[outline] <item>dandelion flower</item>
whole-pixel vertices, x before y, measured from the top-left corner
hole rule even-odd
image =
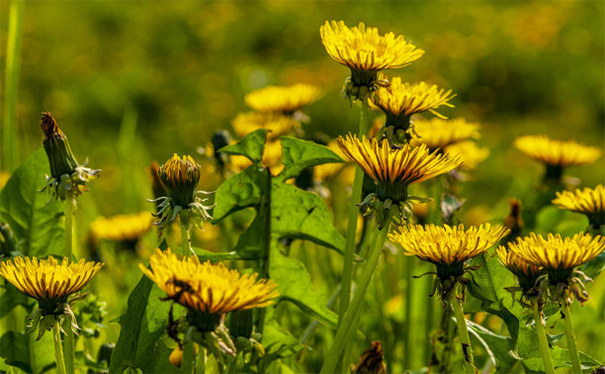
[[[321,96],[321,92],[318,87],[308,84],[297,84],[290,86],[269,86],[252,92],[247,94],[244,99],[247,105],[254,110],[258,112],[268,112],[281,113],[285,115],[291,115],[305,106],[315,101]]]
[[[490,152],[488,148],[484,147],[482,148],[477,146],[475,142],[471,141],[460,141],[462,142],[457,142],[448,146],[443,150],[450,155],[458,155],[461,159],[463,161],[459,168],[463,170],[471,170],[475,168],[480,163],[485,160],[489,156]]]
[[[420,120],[414,121],[414,129],[418,136],[417,138],[413,138],[409,143],[413,146],[417,146],[424,143],[429,149],[433,151],[437,149],[446,147],[467,139],[479,137],[479,125],[467,122],[461,118],[450,120],[448,121],[440,118],[436,118],[429,121],[425,120]]]
[[[330,57],[351,69],[351,76],[344,90],[345,94],[349,97],[353,97],[364,101],[369,91],[373,91],[378,83],[377,72],[386,69],[394,69],[406,66],[417,60],[423,55],[424,51],[417,48],[403,37],[390,32],[383,36],[379,34],[377,28],[367,27],[362,22],[356,27],[348,28],[343,21],[326,22],[320,29],[322,41]],[[361,93],[359,87],[366,87]]]
[[[605,225],[605,189],[602,184],[593,189],[585,188],[583,190],[577,189],[572,192],[570,191],[556,192],[556,198],[551,202],[559,208],[585,214],[592,225]]]
[[[135,242],[151,229],[153,219],[149,212],[142,212],[137,214],[117,215],[110,217],[98,217],[90,226],[90,233],[91,237],[95,242],[102,239],[123,242]]]
[[[46,331],[51,329],[57,319],[61,323],[67,316],[73,329],[77,329],[75,317],[70,307],[78,300],[74,295],[83,289],[100,270],[103,264],[94,262],[87,262],[83,259],[76,263],[72,263],[65,257],[60,263],[51,256],[46,261],[33,258],[14,257],[16,258],[0,263],[0,275],[13,285],[22,293],[38,301],[39,309],[35,311],[31,318],[33,321],[32,328],[40,326],[38,338]]]
[[[402,246],[404,255],[416,256],[425,261],[431,262],[436,265],[437,275],[441,282],[441,296],[447,295],[465,272],[464,262],[482,253],[495,244],[508,234],[509,230],[502,226],[491,226],[487,224],[476,227],[471,227],[465,230],[464,225],[452,226],[436,226],[432,224],[425,226],[420,225],[400,226],[398,231],[389,235],[389,239]]]
[[[283,135],[291,134],[300,127],[300,123],[293,118],[281,114],[271,113],[248,112],[238,114],[232,123],[233,128],[236,134],[242,138],[252,132],[259,129],[268,129],[267,139],[270,141],[276,140]]]
[[[391,147],[387,141],[380,142],[375,139],[370,140],[364,137],[361,141],[355,136],[348,135],[347,138],[339,137],[337,141],[340,148],[345,155],[360,166],[362,170],[378,184],[378,195],[383,199],[390,199],[397,202],[407,200],[407,185],[421,182],[447,172],[459,166],[461,162],[458,157],[448,158],[445,154],[430,153],[427,147],[423,145],[413,148],[408,145],[402,147],[396,146]]]
[[[566,141],[553,140],[543,135],[536,135],[532,136],[523,136],[516,139],[514,145],[517,149],[529,157],[546,165],[547,169],[545,179],[560,180],[562,173],[564,167],[584,165],[590,164],[597,160],[601,155],[601,150],[595,147],[582,145],[572,140]]]
[[[200,263],[198,256],[190,256],[180,260],[170,249],[161,252],[158,248],[150,258],[150,270],[140,263],[139,268],[166,293],[168,298],[173,300],[189,309],[208,315],[218,316],[234,311],[265,307],[273,303],[272,299],[279,296],[276,283],[272,280],[257,281],[257,274],[241,274],[236,270],[229,270],[223,264]]]
[[[499,246],[496,251],[499,258],[502,264],[518,278],[520,287],[522,288],[524,292],[531,292],[535,287],[536,280],[542,275],[543,271],[542,267],[527,262],[512,251],[507,251],[504,246]]]

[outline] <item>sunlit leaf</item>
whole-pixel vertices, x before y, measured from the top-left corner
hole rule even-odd
[[[262,172],[252,165],[243,171],[227,179],[218,189],[216,193],[215,202],[216,206],[213,211],[214,224],[218,223],[228,215],[245,208],[260,205]]]
[[[10,331],[2,335],[0,339],[0,356],[5,359],[5,364],[16,367],[27,373],[40,373],[46,371],[55,366],[53,338],[52,333],[47,333],[38,341],[35,340],[35,335]]]
[[[246,157],[255,163],[259,163],[262,159],[263,151],[268,129],[259,129],[245,136],[243,139],[236,143],[221,148],[216,151],[230,155],[240,155]]]
[[[282,162],[284,169],[280,174],[278,178],[281,180],[285,180],[296,177],[306,168],[327,163],[340,163],[345,161],[327,147],[316,143],[286,136],[280,138],[282,146]]]

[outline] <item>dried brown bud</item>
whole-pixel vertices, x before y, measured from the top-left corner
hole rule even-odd
[[[386,367],[383,361],[383,351],[382,346],[380,341],[373,341],[370,346],[370,348],[363,352],[361,356],[357,365],[352,365],[351,370],[353,374],[386,374]]]

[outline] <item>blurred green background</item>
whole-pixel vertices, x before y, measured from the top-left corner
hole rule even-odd
[[[523,196],[540,181],[543,166],[513,149],[512,142],[518,135],[545,134],[556,139],[571,139],[603,149],[605,141],[605,2],[594,1],[202,1],[27,1],[24,5],[17,115],[17,123],[1,126],[16,126],[20,162],[41,146],[40,112],[50,111],[68,136],[74,153],[80,162],[89,157],[89,167],[104,169],[100,178],[89,183],[91,191],[80,198],[78,217],[83,227],[99,216],[150,210],[152,206],[143,199],[152,197],[146,169],[154,159],[162,163],[174,154],[190,154],[199,160],[198,147],[206,145],[216,130],[229,128],[237,113],[246,110],[243,98],[246,93],[265,86],[310,83],[320,86],[326,95],[304,111],[312,119],[305,129],[308,139],[320,131],[334,137],[358,128],[358,110],[340,97],[341,86],[350,71],[327,56],[319,35],[319,27],[327,20],[344,20],[349,27],[362,21],[384,33],[390,31],[403,35],[427,54],[407,68],[385,72],[409,82],[424,80],[458,93],[452,102],[456,105],[439,111],[450,118],[461,117],[482,124],[480,145],[489,147],[492,155],[478,167],[460,194],[468,200],[462,211],[465,223],[501,222],[508,212],[507,198]],[[593,165],[566,169],[566,174],[580,178],[579,185],[593,187],[605,179],[605,165],[603,156]],[[580,344],[583,349],[600,357],[604,343],[580,316],[577,328],[585,333]],[[4,73],[10,1],[0,0],[0,68]],[[200,182],[200,189],[216,189],[217,178],[209,175]],[[108,303],[111,318],[122,312],[126,303]],[[583,308],[584,317],[595,313],[594,304]],[[131,272],[127,284],[135,283],[141,273]],[[111,324],[111,340],[117,339],[117,329]],[[78,233],[82,242],[87,229],[82,227]],[[595,300],[602,289],[602,281],[595,289]],[[4,159],[0,162],[2,171],[7,171]]]
[[[349,69],[329,59],[319,38],[319,27],[327,20],[344,20],[350,27],[361,21],[384,32],[402,34],[427,53],[410,67],[386,72],[410,82],[425,80],[456,92],[455,108],[443,110],[443,114],[483,124],[481,144],[491,147],[491,157],[476,170],[470,203],[491,205],[506,195],[515,179],[536,183],[543,168],[510,146],[517,135],[543,133],[558,139],[571,139],[602,148],[605,140],[604,3],[600,1],[436,1],[432,2],[240,1],[236,2],[154,1],[34,1],[25,3],[21,47],[21,67],[17,119],[20,160],[40,146],[39,112],[50,111],[68,135],[79,162],[89,157],[91,167],[103,169],[102,178],[94,182],[95,201],[103,201],[100,213],[111,214],[147,208],[143,200],[138,203],[120,197],[125,184],[134,183],[149,196],[144,168],[154,159],[164,163],[174,152],[196,155],[196,148],[207,143],[214,131],[229,127],[237,112],[247,110],[242,98],[248,91],[272,84],[313,83],[325,90],[325,97],[305,110],[312,120],[306,129],[309,138],[319,129],[333,136],[356,129],[358,112],[338,95]],[[570,168],[566,173],[581,177],[588,187],[604,180],[605,169],[602,157],[594,166]],[[1,62],[5,62],[9,1],[0,2]],[[118,165],[130,164],[128,176]]]

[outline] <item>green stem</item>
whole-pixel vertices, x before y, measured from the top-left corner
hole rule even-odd
[[[2,155],[4,162],[1,169],[6,171],[11,172],[16,168],[18,160],[17,121],[16,114],[20,64],[20,51],[21,35],[24,1],[22,0],[13,0],[10,5],[8,24],[8,33],[6,51],[5,80],[4,93],[4,105],[2,133]]]
[[[389,227],[388,222],[382,230],[376,230],[372,247],[368,261],[360,277],[357,290],[349,307],[345,313],[342,322],[338,328],[333,344],[321,369],[320,373],[334,373],[345,344],[349,341],[357,329],[356,318],[358,312],[363,302],[367,290],[378,263],[387,235]]]
[[[260,240],[264,245],[264,254],[260,260],[261,270],[261,277],[267,279],[269,278],[271,246],[273,238],[271,236],[272,231],[271,218],[271,206],[272,184],[272,176],[269,168],[264,168],[264,196],[261,196],[260,214],[263,221],[263,231]],[[258,332],[262,335],[264,331],[264,325],[266,313],[266,308],[261,308],[259,312],[258,327]]]
[[[196,374],[205,374],[206,372],[206,360],[207,360],[205,348],[200,345],[198,345],[198,350],[199,348],[198,354],[196,372]]]
[[[183,355],[181,365],[181,373],[186,374],[190,374],[194,373],[195,363],[195,353],[194,351],[195,347],[195,343],[190,339],[183,347]]]
[[[57,371],[58,374],[67,374],[66,370],[63,351],[61,341],[61,334],[60,327],[58,319],[54,324],[53,329],[54,346],[55,354],[55,359]]]
[[[408,369],[412,369],[412,364],[415,348],[412,343],[412,335],[411,333],[414,290],[414,282],[410,275],[412,274],[414,267],[414,258],[406,256],[405,270],[404,274],[407,274],[407,283],[404,308],[405,310],[404,333],[404,368]]]
[[[71,262],[74,255],[73,246],[74,231],[75,227],[74,221],[75,205],[75,196],[71,193],[68,192],[66,201],[65,224],[65,255]],[[64,339],[63,346],[65,361],[65,368],[68,373],[75,373],[75,341],[74,334],[70,326],[66,331],[66,334]]]
[[[190,230],[188,226],[187,228],[187,225],[183,223],[183,220],[181,220],[181,225],[182,247],[182,252],[183,256],[195,255],[195,253],[192,248],[191,241]]]
[[[453,308],[455,315],[459,333],[459,336],[462,344],[462,348],[465,358],[465,369],[467,374],[472,374],[476,373],[473,356],[471,344],[466,322],[463,311],[462,306],[461,300],[458,299],[456,295],[456,291],[452,289],[450,296],[450,303]]]
[[[571,312],[569,303],[564,303],[565,324],[566,334],[570,356],[574,373],[582,373],[582,369],[581,365],[578,351],[576,343],[576,339],[572,321],[571,316]]]
[[[533,315],[534,319],[541,353],[545,368],[545,374],[554,374],[555,372],[554,366],[549,347],[544,326],[544,322],[541,316],[541,312],[536,298],[532,298],[532,303]]]

